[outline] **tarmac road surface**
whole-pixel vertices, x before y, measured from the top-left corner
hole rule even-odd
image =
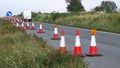
[[[89,68],[120,68],[120,34],[112,33],[107,32],[97,31],[96,40],[98,50],[98,54],[99,53],[104,55],[100,57],[87,57],[83,60],[85,61],[89,64]],[[41,37],[45,40],[50,44],[56,48],[59,49],[60,44],[60,40],[51,40],[52,36],[53,38],[54,31],[53,33],[54,27],[54,25],[53,24],[49,24],[45,23],[43,25],[43,29],[45,33],[37,33],[39,29],[39,25],[38,22],[35,22],[35,26],[36,30],[27,30],[26,29],[27,33],[35,34],[40,37]],[[67,51],[72,51],[72,53],[74,48],[75,42],[75,32],[76,28],[74,27],[63,26],[59,26],[58,28],[59,38],[60,36],[61,30],[64,29],[65,35],[65,40]],[[90,40],[91,38],[90,31],[86,29],[81,29],[79,28],[80,33],[80,37],[82,50],[84,54],[89,53]]]

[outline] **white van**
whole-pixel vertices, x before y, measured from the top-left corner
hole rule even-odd
[[[24,10],[26,11],[23,11],[23,16],[24,20],[28,19],[30,22],[32,19],[32,12],[28,10]]]

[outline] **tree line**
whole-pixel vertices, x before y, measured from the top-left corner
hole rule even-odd
[[[117,12],[117,6],[114,1],[102,1],[100,6],[96,6],[92,11],[98,11],[111,12]],[[65,1],[67,4],[67,11],[70,12],[76,12],[85,11],[84,7],[81,2],[81,0],[65,0]]]

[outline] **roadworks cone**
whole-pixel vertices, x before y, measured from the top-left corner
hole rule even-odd
[[[30,26],[27,18],[27,23],[26,30],[29,30],[30,28]]]
[[[102,54],[98,54],[98,50],[96,45],[96,41],[95,37],[96,33],[96,29],[92,29],[91,32],[91,43],[89,53],[90,54],[86,54],[86,56],[92,56],[90,57],[98,56],[102,56]]]
[[[65,43],[64,30],[63,31],[62,29],[61,34],[60,47],[59,48],[60,52],[66,52],[66,47]]]
[[[57,32],[58,25],[56,23],[54,26],[54,33],[53,38],[50,39],[55,40],[60,40],[60,38],[58,36],[58,30]]]
[[[82,50],[80,40],[79,35],[79,31],[80,30],[76,29],[76,37],[74,49],[74,55],[82,55]]]
[[[13,24],[16,25],[17,21],[18,20],[14,19]]]
[[[19,27],[19,23],[17,21],[16,27]]]
[[[11,19],[11,23],[15,22],[14,21],[12,17]]]
[[[15,21],[18,23],[21,21],[18,19]]]
[[[32,21],[32,30],[34,30],[35,29],[34,25],[34,21]]]
[[[24,30],[24,21],[22,21],[21,29]]]
[[[42,24],[44,23],[40,22],[40,26],[38,34],[39,33],[45,33],[43,31]]]

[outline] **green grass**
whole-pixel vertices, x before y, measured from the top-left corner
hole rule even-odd
[[[83,59],[78,56],[74,56],[66,52],[67,53],[60,53],[59,50],[57,50],[52,47],[48,44],[46,43],[48,42],[43,40],[43,39],[31,34],[29,35],[24,31],[14,26],[9,22],[5,20],[1,19],[0,20],[0,68],[87,68],[87,65],[84,61],[83,63]]]
[[[120,33],[120,13],[98,13],[92,12],[90,13],[56,13],[52,14],[54,13],[50,14],[39,14],[35,17],[34,18],[35,20],[42,21],[48,23],[54,23],[52,24],[56,23],[60,25],[70,26],[75,27],[89,29],[96,28],[97,30],[110,32],[119,33]]]

